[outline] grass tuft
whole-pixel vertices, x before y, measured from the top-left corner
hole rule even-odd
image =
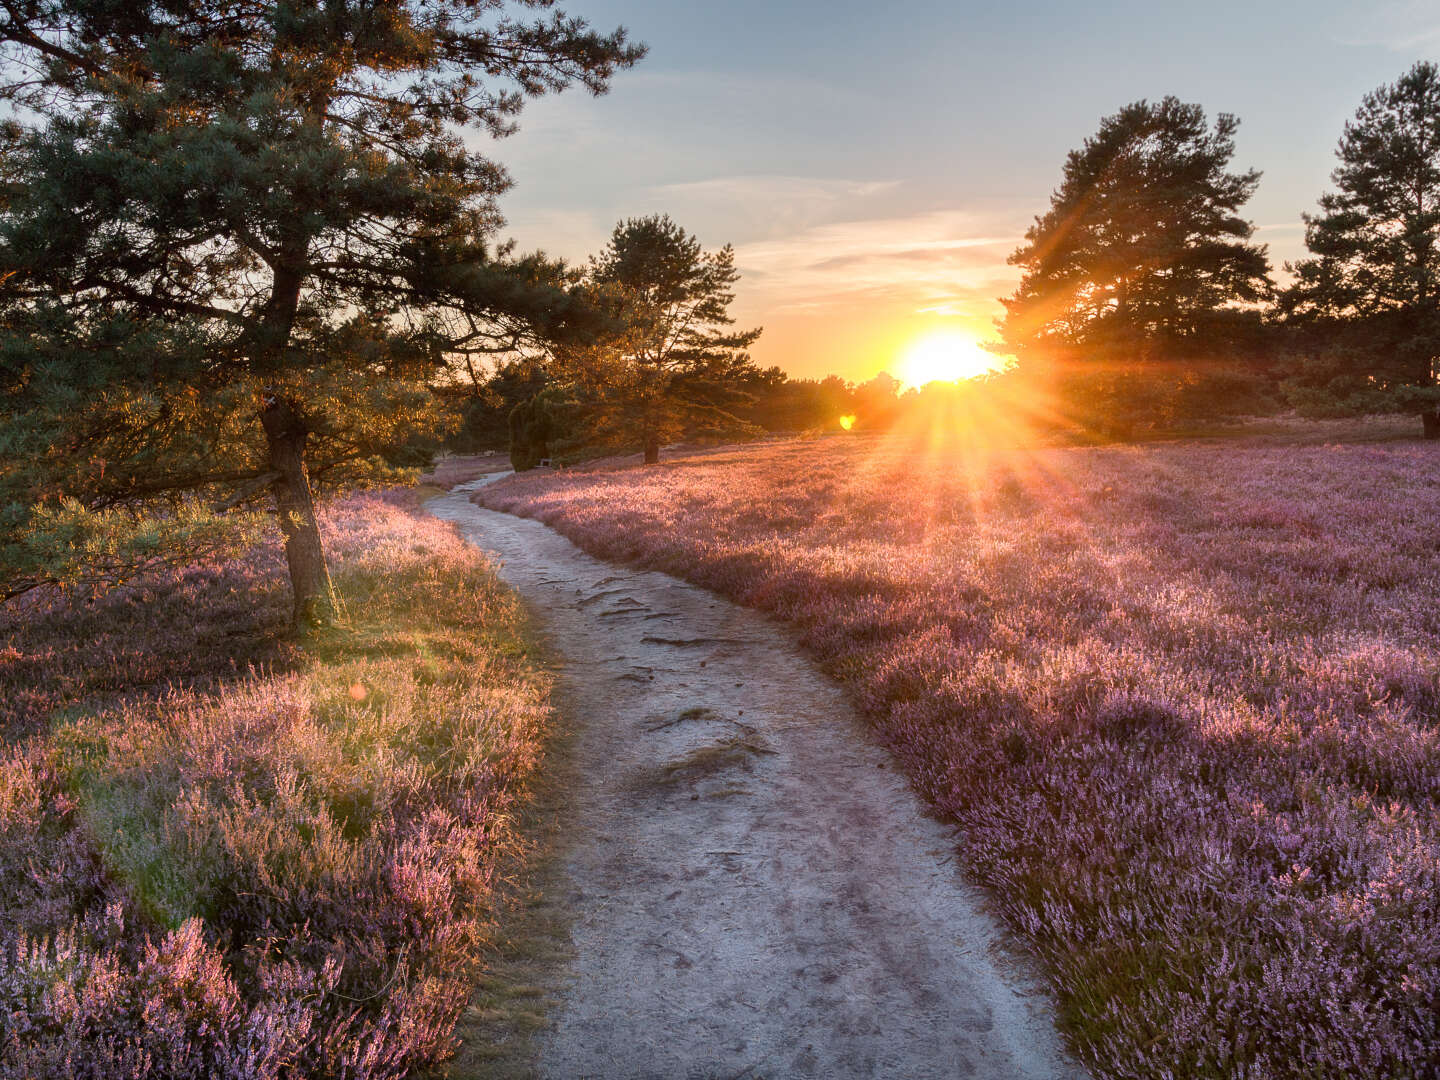
[[[477,553],[447,527],[413,512],[409,497],[369,495],[329,506],[323,523],[350,620],[299,643],[285,638],[287,591],[279,554],[267,546],[242,559],[158,575],[113,594],[32,595],[0,614],[0,717],[7,742],[0,763],[0,1074],[33,1076],[397,1077],[444,1059],[494,940],[507,883],[526,843],[517,825],[531,799],[549,725],[548,684],[534,662],[521,608]]]

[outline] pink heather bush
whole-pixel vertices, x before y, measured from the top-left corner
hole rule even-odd
[[[922,436],[907,444],[844,439],[773,444],[643,469],[526,474],[480,492],[484,505],[541,518],[593,553],[679,574],[793,622],[818,659],[848,684],[922,792],[963,827],[962,855],[1008,923],[1028,936],[1054,983],[1063,1026],[1096,1074],[1115,1077],[1434,1077],[1440,1074],[1440,612],[1437,595],[1440,448],[1426,445],[1281,446],[1234,443],[991,452]]]
[[[515,813],[538,766],[547,713],[545,686],[524,659],[520,610],[477,555],[447,527],[407,510],[405,497],[371,495],[334,504],[323,522],[352,625],[306,650],[281,638],[289,600],[276,551],[256,551],[249,559],[151,578],[109,595],[32,596],[0,611],[0,710],[9,742],[0,757],[0,1077],[394,1077],[445,1058],[473,985],[497,906],[498,874],[516,851]]]

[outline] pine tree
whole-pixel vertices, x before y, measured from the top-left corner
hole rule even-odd
[[[1390,410],[1420,413],[1428,438],[1440,438],[1440,66],[1422,61],[1397,80],[1366,95],[1354,118],[1346,124],[1337,151],[1340,164],[1332,175],[1336,190],[1320,197],[1320,214],[1306,216],[1306,243],[1312,257],[1287,267],[1297,278],[1281,297],[1280,311],[1304,332],[1314,353],[1306,370],[1290,385],[1296,399],[1318,411]]]
[[[8,589],[66,577],[65,552],[77,553],[123,509],[135,520],[187,490],[236,506],[270,490],[284,538],[299,628],[329,618],[331,592],[310,483],[370,483],[392,475],[398,446],[444,421],[430,385],[475,334],[498,318],[537,322],[562,337],[574,327],[554,276],[492,249],[506,173],[467,142],[466,128],[503,137],[527,97],[577,84],[597,93],[644,52],[619,31],[600,35],[544,0],[164,0],[17,0],[0,11],[1,93],[13,116],[3,131],[4,202],[0,213],[0,496]],[[36,530],[62,509],[70,530]]]
[[[1192,363],[1198,357],[1223,354],[1258,316],[1244,308],[1267,298],[1270,288],[1265,248],[1249,242],[1255,228],[1238,214],[1258,186],[1259,172],[1229,172],[1238,120],[1222,113],[1211,129],[1202,108],[1168,96],[1158,103],[1139,101],[1104,119],[1097,133],[1067,157],[1061,186],[1053,193],[1049,210],[1036,220],[1009,261],[1024,271],[1016,293],[1002,301],[1007,311],[999,323],[1004,350],[1017,356],[1022,367],[1089,371],[1088,379],[1106,383],[1101,397],[1123,398],[1127,386],[1168,365]]]
[[[684,433],[727,437],[753,431],[755,427],[736,416],[735,409],[751,399],[743,387],[756,372],[746,350],[762,334],[760,328],[736,332],[729,311],[738,277],[731,246],[706,254],[698,240],[664,214],[620,222],[602,253],[590,261],[589,282],[608,302],[624,330],[600,347],[562,353],[556,375],[571,382],[578,404],[577,437],[591,444],[641,448],[647,464],[657,463],[661,444]]]

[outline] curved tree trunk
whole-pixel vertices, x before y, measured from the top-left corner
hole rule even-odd
[[[337,616],[337,602],[318,526],[304,455],[309,430],[302,413],[293,402],[284,398],[266,396],[260,418],[267,439],[270,469],[279,476],[271,485],[277,516],[284,540],[286,557],[294,596],[292,628],[301,633],[332,623]]]

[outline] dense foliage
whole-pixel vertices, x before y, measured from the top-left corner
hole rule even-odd
[[[760,329],[735,330],[729,310],[738,276],[731,246],[707,253],[697,239],[664,214],[618,223],[603,251],[591,260],[586,280],[605,301],[620,329],[593,347],[558,350],[551,374],[573,399],[569,439],[583,446],[642,449],[647,464],[658,461],[661,444],[682,435],[731,436],[751,430],[735,412],[748,399],[742,384],[756,372],[746,350],[760,335]]]
[[[1157,103],[1138,101],[1103,120],[1097,133],[1067,157],[1061,184],[1010,260],[1024,272],[999,324],[1001,347],[1082,422],[1126,434],[1139,421],[1164,415],[1195,367],[1251,354],[1259,343],[1259,314],[1255,309],[1271,292],[1265,248],[1249,242],[1255,228],[1239,214],[1259,183],[1259,172],[1228,172],[1238,119],[1222,113],[1211,129],[1201,107],[1168,97]]]
[[[1440,163],[1440,66],[1422,61],[1395,82],[1366,95],[1354,118],[1346,124],[1337,152],[1340,163],[1332,176],[1337,189],[1321,197],[1319,214],[1306,216],[1306,242],[1312,256],[1289,267],[1297,277],[1282,296],[1280,309],[1302,332],[1302,350],[1309,362],[1290,386],[1295,402],[1313,413],[1393,410],[1422,415],[1426,437],[1440,438]]]
[[[1008,301],[1001,329],[1005,345],[1023,359],[1035,354],[1157,361],[1194,351],[1186,347],[1204,337],[1207,347],[1234,323],[1236,302],[1260,302],[1270,289],[1264,249],[1248,242],[1255,228],[1238,214],[1259,183],[1259,172],[1228,173],[1238,119],[1222,113],[1211,130],[1200,107],[1167,97],[1158,103],[1136,102],[1102,121],[1099,131],[1066,159],[1062,183],[1010,261],[1023,269],[1022,282]]]
[[[0,12],[1,98],[11,110],[4,141],[5,200],[0,215],[0,516],[16,543],[6,545],[4,575],[20,585],[64,577],[65,550],[23,540],[42,513],[62,507],[75,534],[115,533],[117,521],[88,516],[114,506],[151,519],[157,503],[197,489],[233,503],[270,489],[286,541],[298,624],[325,620],[331,590],[311,500],[310,481],[373,482],[392,474],[410,437],[446,424],[430,385],[460,351],[495,340],[516,325],[565,336],[587,317],[568,303],[564,271],[541,260],[500,256],[488,245],[499,223],[495,199],[510,183],[501,167],[475,149],[464,129],[506,135],[526,97],[578,83],[597,93],[642,53],[620,31],[601,35],[542,0],[404,0],[392,4],[298,2],[21,0]]]

